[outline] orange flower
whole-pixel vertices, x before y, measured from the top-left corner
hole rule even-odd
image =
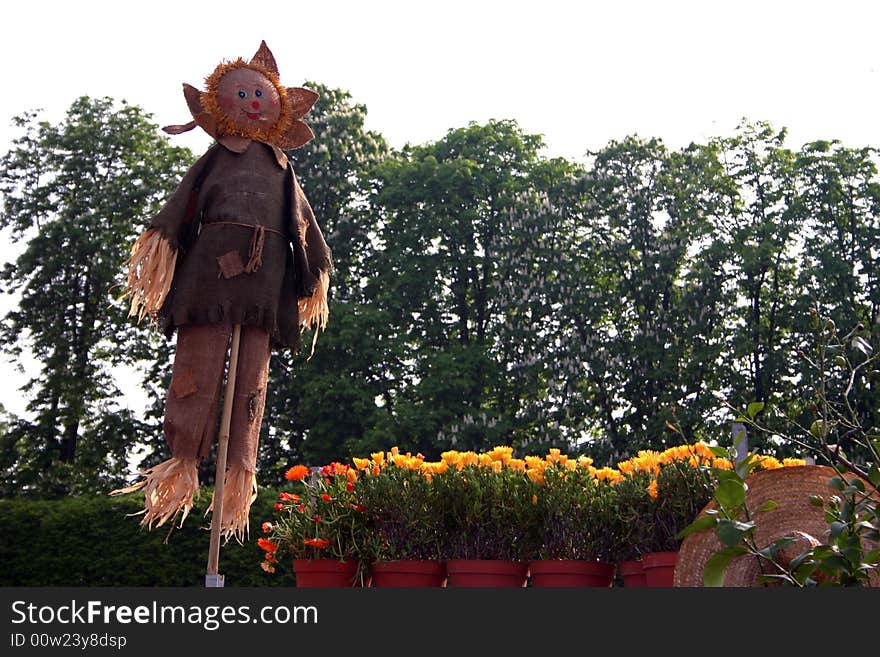
[[[651,498],[655,500],[659,498],[658,487],[658,483],[656,479],[653,479],[649,485],[648,489],[648,493]]]
[[[270,522],[263,522],[262,525],[262,530],[264,533],[268,533],[272,531],[274,525]]]
[[[303,541],[306,546],[321,549],[325,548],[329,546],[329,540],[321,538],[308,538]]]
[[[268,553],[274,553],[277,549],[278,545],[272,541],[264,537],[260,537],[257,542],[259,547]]]
[[[293,481],[300,481],[306,477],[309,473],[309,467],[302,465],[296,465],[291,468],[285,473],[285,479]]]
[[[269,573],[275,573],[275,568],[269,563],[265,561],[260,563],[261,567],[264,571],[265,571]]]
[[[330,502],[332,501],[332,497],[328,494],[324,492],[321,496],[321,499],[325,502]]]

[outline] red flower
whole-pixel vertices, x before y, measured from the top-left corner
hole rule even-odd
[[[305,509],[305,505],[301,504],[296,507],[297,509],[300,513],[304,512]]]
[[[324,492],[321,496],[321,499],[326,502],[330,502],[332,501],[332,497],[328,494]]]
[[[316,514],[316,515],[313,516],[312,519],[314,522],[319,523],[321,520],[320,516]]]
[[[346,484],[346,490],[350,492],[354,490],[354,484],[350,481],[349,480]]]
[[[306,546],[322,549],[327,547],[329,544],[329,540],[321,538],[308,538],[303,541]]]
[[[277,511],[281,511],[284,507],[284,505],[280,503],[276,503],[273,508]]]
[[[259,547],[268,553],[272,553],[276,551],[278,546],[276,543],[264,537],[260,537],[257,542]]]
[[[302,465],[296,465],[291,468],[285,473],[286,480],[299,481],[305,478],[309,473],[309,467]]]

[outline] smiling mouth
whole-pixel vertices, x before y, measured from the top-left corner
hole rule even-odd
[[[255,113],[245,112],[248,118],[254,120],[258,120],[262,118],[262,114],[260,113]]]

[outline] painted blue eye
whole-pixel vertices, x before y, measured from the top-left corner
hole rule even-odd
[[[247,97],[247,92],[240,90],[238,93],[239,97],[243,99]]]
[[[263,93],[262,90],[258,89],[255,92],[255,96],[258,97],[262,97]]]

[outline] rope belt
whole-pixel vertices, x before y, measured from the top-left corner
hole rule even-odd
[[[202,227],[224,225],[236,226],[254,230],[249,249],[249,259],[244,271],[248,273],[252,273],[258,270],[262,264],[262,255],[266,232],[273,233],[282,237],[285,237],[284,233],[278,230],[266,227],[260,224],[248,224],[236,222],[224,221],[214,221],[204,223]]]

